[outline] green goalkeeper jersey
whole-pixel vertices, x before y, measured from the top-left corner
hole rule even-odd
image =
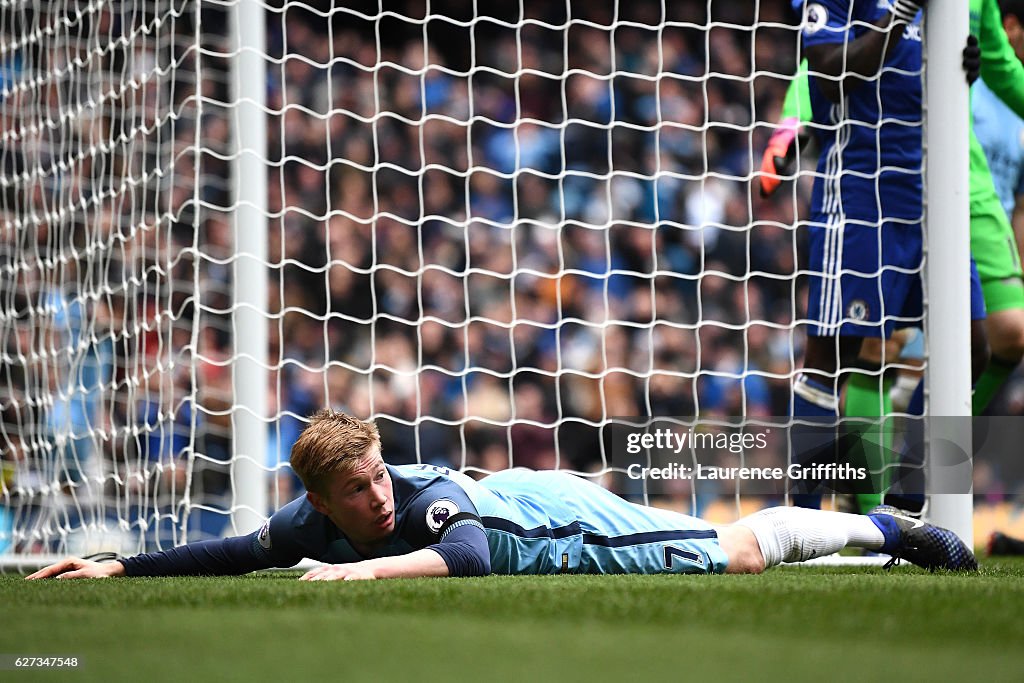
[[[808,87],[808,64],[806,58],[800,62],[797,72],[786,93],[780,119],[795,118],[802,123],[808,123],[812,118],[812,110]]]
[[[1024,66],[1017,57],[1003,30],[1001,16],[997,0],[970,0],[970,32],[978,37],[981,54],[981,77],[990,89],[1019,116],[1024,117]],[[972,204],[989,202],[998,199],[984,152],[974,133],[972,120],[970,136],[970,195]]]

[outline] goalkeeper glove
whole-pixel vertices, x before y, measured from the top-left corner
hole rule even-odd
[[[962,64],[966,75],[968,85],[972,85],[979,75],[981,66],[981,52],[979,47],[978,40],[973,34],[969,34],[967,38],[967,42],[962,54],[963,58]]]
[[[909,24],[913,22],[918,12],[927,4],[927,0],[893,0],[889,6],[889,10],[893,16],[893,21],[905,23]]]
[[[773,194],[779,187],[783,180],[782,176],[788,176],[793,174],[799,145],[797,137],[801,123],[797,117],[787,117],[780,124],[778,128],[770,138],[762,158],[760,181],[760,193],[762,197],[766,198]]]

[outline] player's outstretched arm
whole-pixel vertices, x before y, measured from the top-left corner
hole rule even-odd
[[[109,576],[205,576],[238,575],[261,569],[292,566],[302,559],[302,554],[283,542],[278,543],[273,554],[264,550],[257,553],[258,541],[257,532],[244,536],[196,542],[160,551],[138,555],[114,562],[102,564],[77,558],[69,558],[45,568],[26,578],[33,579],[54,577],[61,578],[91,578]]]
[[[353,563],[320,566],[308,572],[299,579],[306,581],[353,580],[366,580],[391,578],[442,577],[450,576],[449,567],[440,554],[430,549],[426,548],[405,555],[379,558]]]
[[[985,0],[982,4],[979,39],[980,55],[980,73],[987,86],[1008,106],[1019,116],[1024,117],[1024,66],[1017,57],[1003,27],[1001,15],[997,0]]]
[[[26,577],[29,580],[49,578],[67,579],[116,577],[124,575],[125,571],[124,565],[117,561],[105,563],[101,563],[72,557],[50,565]]]
[[[491,573],[490,552],[483,528],[476,516],[465,513],[460,522],[459,516],[452,517],[451,529],[443,529],[441,541],[404,555],[376,558],[359,562],[318,567],[302,576],[300,580],[364,580],[394,578],[481,576]]]

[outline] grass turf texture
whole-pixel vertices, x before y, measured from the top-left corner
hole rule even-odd
[[[927,574],[904,565],[888,573],[878,568],[778,568],[759,576],[624,576],[498,577],[367,582],[298,582],[296,572],[231,577],[27,582],[16,576],[0,576],[0,654],[79,656],[83,665],[75,671],[0,671],[0,680],[143,680],[376,680],[691,680],[695,678],[762,680],[1019,680],[1024,667],[1024,559],[985,560],[980,575]]]

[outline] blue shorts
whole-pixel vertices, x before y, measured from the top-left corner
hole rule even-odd
[[[923,325],[922,263],[922,239],[920,223],[885,221],[881,227],[844,222],[834,217],[810,223],[808,318],[811,322],[808,333],[813,336],[889,337],[894,329]],[[971,259],[971,320],[985,319],[984,300],[976,265]]]
[[[886,221],[880,227],[849,222],[835,216],[820,216],[809,226],[810,238],[808,318],[812,321],[808,333],[813,336],[889,337],[895,328],[921,324],[923,314],[921,277],[922,271],[922,243],[921,224]]]
[[[492,554],[492,570],[496,573],[549,573],[558,572],[595,574],[724,573],[728,563],[715,531],[708,522],[679,513],[630,503],[593,482],[564,472],[511,469],[481,479],[480,484],[505,500],[516,512],[508,518],[506,524],[492,517],[484,519]],[[565,522],[556,528],[544,527],[554,518]],[[551,566],[552,549],[561,566]]]
[[[980,277],[975,260],[972,255],[970,262],[971,274],[970,278],[971,298],[971,321],[986,320],[987,314],[982,285]]]

